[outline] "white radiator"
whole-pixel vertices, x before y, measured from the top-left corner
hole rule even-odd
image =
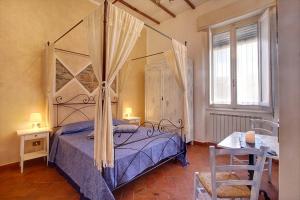
[[[207,140],[208,138],[209,142],[218,143],[232,133],[238,131],[247,131],[251,129],[250,119],[261,119],[262,117],[246,115],[230,114],[225,114],[210,112],[207,117],[209,118],[207,120],[208,124],[208,135]]]

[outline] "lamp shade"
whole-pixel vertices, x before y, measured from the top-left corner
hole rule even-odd
[[[30,117],[30,121],[33,122],[34,122],[38,123],[42,121],[42,118],[40,113],[31,113]]]
[[[126,107],[124,112],[125,116],[130,117],[130,116],[132,113],[132,108],[131,107],[127,107],[127,109]]]

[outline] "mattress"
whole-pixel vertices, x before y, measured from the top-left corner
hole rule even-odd
[[[79,186],[81,193],[87,198],[92,200],[97,199],[114,199],[113,195],[111,191],[118,186],[128,182],[138,175],[139,175],[147,169],[154,166],[169,157],[180,154],[178,158],[184,166],[186,164],[185,155],[180,153],[184,151],[185,145],[181,138],[178,134],[155,132],[150,133],[149,129],[141,127],[137,132],[133,134],[128,133],[114,134],[115,152],[115,163],[114,168],[105,168],[102,174],[94,165],[93,154],[94,156],[94,140],[88,139],[88,136],[92,130],[82,131],[69,134],[59,134],[55,135],[54,142],[51,149],[50,157],[50,161],[54,163],[58,167]]]

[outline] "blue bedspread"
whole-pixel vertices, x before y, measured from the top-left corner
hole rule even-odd
[[[93,155],[94,147],[94,141],[87,137],[91,131],[82,131],[74,133],[63,134],[62,132],[56,134],[52,146],[50,156],[50,162],[54,163],[70,177],[80,188],[80,192],[86,197],[92,200],[101,199],[109,200],[114,198],[111,191],[113,189],[119,185],[127,182],[148,168],[154,165],[160,161],[181,152],[185,147],[181,137],[176,134],[163,133],[155,132],[151,137],[141,141],[140,139],[147,137],[147,129],[142,127],[139,131],[131,136],[127,133],[115,134],[114,141],[116,145],[115,151],[115,164],[114,168],[105,168],[103,175],[100,173],[94,165]],[[181,155],[180,159],[184,165],[185,163],[185,155]],[[117,145],[125,141],[128,144],[117,147],[119,146]],[[129,136],[131,138],[127,140]]]

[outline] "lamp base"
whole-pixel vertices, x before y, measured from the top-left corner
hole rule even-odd
[[[33,123],[32,126],[32,128],[41,128],[41,127],[40,123]]]

